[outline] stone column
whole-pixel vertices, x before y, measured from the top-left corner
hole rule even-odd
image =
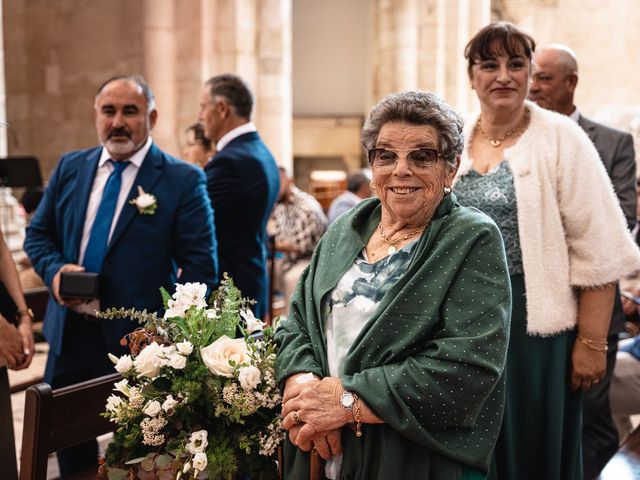
[[[162,148],[173,154],[180,152],[180,134],[177,123],[176,49],[175,5],[173,0],[144,0],[143,32],[144,50],[144,70],[143,75],[155,94],[158,112],[158,121],[152,133],[155,142]]]
[[[5,74],[4,67],[5,63],[4,58],[4,35],[2,22],[0,22],[0,156],[5,157],[8,151],[7,144],[7,131],[10,127],[7,122],[6,107],[6,95]],[[0,20],[2,17],[2,1],[0,0]]]
[[[255,103],[253,119],[263,139],[280,164],[290,167],[292,163],[292,138],[291,115],[292,110],[291,69],[291,0],[201,0],[202,78],[203,82],[216,74],[233,73],[242,77],[253,91]]]
[[[379,99],[393,92],[414,89],[432,91],[461,111],[469,111],[474,101],[469,88],[463,52],[464,47],[473,34],[489,21],[490,0],[377,0],[375,26],[376,31],[374,53],[373,90],[375,99]]]
[[[279,164],[292,171],[292,113],[291,28],[291,3],[287,0],[258,0],[258,24],[260,28],[258,32],[257,64],[256,105],[255,121],[263,138]]]

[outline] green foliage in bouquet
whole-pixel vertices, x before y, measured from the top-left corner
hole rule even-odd
[[[117,393],[109,397],[104,415],[118,425],[113,440],[108,447],[102,471],[111,480],[123,479],[139,471],[165,473],[168,478],[191,478],[230,479],[248,475],[254,480],[269,480],[277,478],[275,452],[284,435],[279,415],[281,397],[276,384],[274,369],[276,349],[272,329],[254,317],[249,307],[250,302],[243,298],[231,279],[225,277],[220,287],[212,296],[209,305],[205,300],[206,286],[202,284],[178,284],[174,295],[162,291],[166,311],[163,317],[144,311],[112,309],[99,315],[103,318],[135,318],[143,325],[125,338],[132,354],[119,357],[109,356],[124,378],[113,386]]]

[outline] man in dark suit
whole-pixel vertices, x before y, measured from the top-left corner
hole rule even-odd
[[[206,82],[201,95],[199,120],[203,126],[205,136],[214,143],[217,152],[205,167],[208,190],[215,213],[215,224],[218,241],[220,272],[228,273],[245,297],[255,299],[254,314],[261,319],[268,311],[268,282],[266,269],[267,243],[266,225],[279,191],[279,173],[274,158],[260,138],[254,125],[250,120],[253,103],[252,95],[245,83],[235,75],[226,74],[214,77]]]
[[[630,134],[599,124],[583,116],[574,105],[573,100],[574,92],[578,82],[578,71],[575,53],[564,45],[554,44],[539,49],[534,56],[534,68],[529,97],[540,106],[570,116],[583,128],[594,144],[608,173],[625,216],[630,230],[634,228],[636,221],[636,168],[633,139]],[[609,389],[616,358],[618,334],[624,330],[624,316],[619,296],[617,295],[609,331],[606,375],[600,382],[585,392],[583,428],[583,455],[585,479],[595,478],[606,463],[615,453],[618,447],[618,435],[612,420],[609,398]]]
[[[52,175],[43,198],[27,230],[25,249],[35,268],[51,291],[51,299],[47,307],[43,330],[50,346],[44,380],[56,388],[114,372],[107,353],[128,354],[119,342],[124,336],[139,325],[129,320],[98,320],[94,315],[96,310],[112,307],[133,307],[157,312],[162,309],[160,286],[172,291],[175,282],[202,282],[211,287],[217,282],[217,260],[212,211],[207,194],[204,174],[200,169],[167,155],[154,145],[149,135],[157,119],[154,96],[142,78],[135,76],[114,77],[101,86],[95,99],[95,124],[102,146],[64,154]],[[81,271],[99,273],[99,295],[90,301],[60,297],[61,273]],[[96,442],[89,443],[58,454],[63,477],[96,464]],[[177,279],[178,267],[182,273]]]

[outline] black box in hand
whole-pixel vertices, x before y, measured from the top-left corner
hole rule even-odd
[[[61,272],[60,279],[59,293],[61,298],[70,298],[93,299],[98,297],[98,288],[99,282],[97,273],[89,272]]]

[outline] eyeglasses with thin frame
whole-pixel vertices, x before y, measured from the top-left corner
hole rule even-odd
[[[384,148],[375,148],[368,151],[368,159],[372,170],[383,173],[392,172],[395,168],[399,158],[399,154],[404,154],[408,165],[411,170],[418,173],[427,171],[434,167],[437,162],[438,157],[442,156],[436,149],[430,148],[423,148],[404,150],[396,150]]]

